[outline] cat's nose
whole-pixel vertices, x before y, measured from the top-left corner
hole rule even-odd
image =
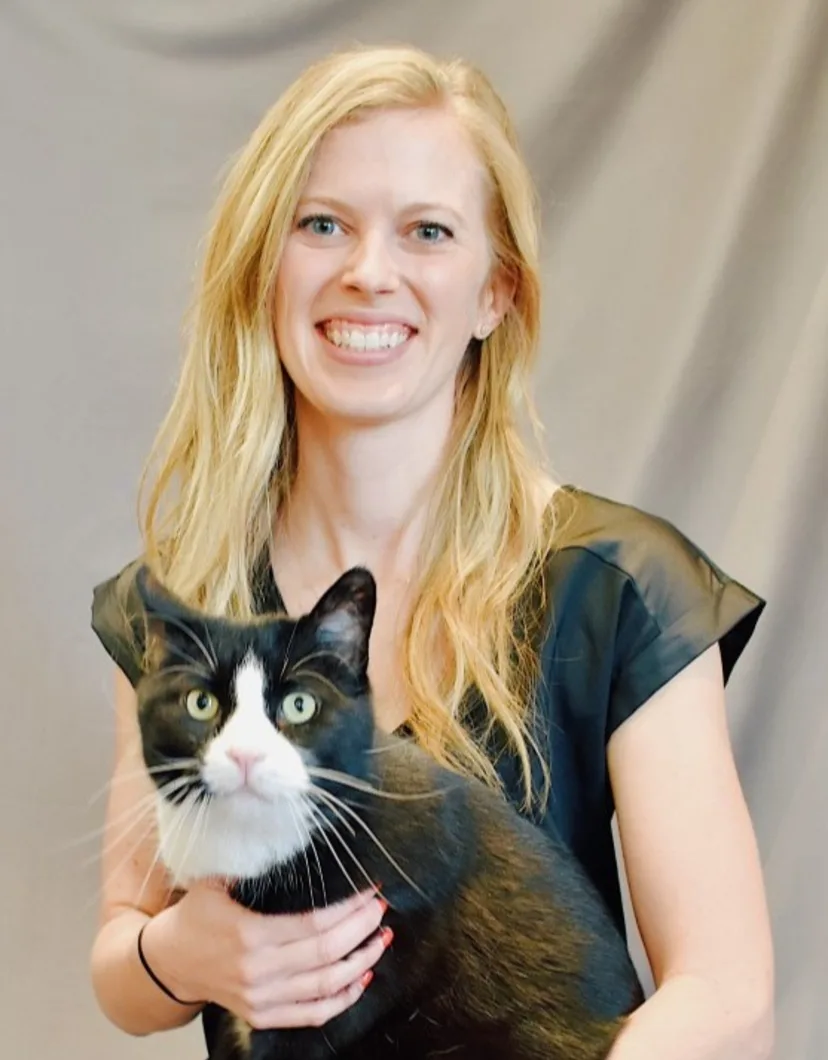
[[[243,776],[248,777],[254,765],[263,760],[265,756],[265,752],[254,749],[233,748],[227,751],[227,756],[237,764],[242,772]]]

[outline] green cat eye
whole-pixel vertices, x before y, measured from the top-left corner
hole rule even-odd
[[[193,689],[188,694],[186,700],[186,708],[191,717],[198,721],[204,722],[212,720],[218,712],[219,706],[218,699],[212,694],[202,689]]]
[[[286,721],[294,725],[300,725],[306,723],[316,714],[318,707],[318,702],[314,696],[307,692],[296,692],[288,694],[282,701],[281,711]]]

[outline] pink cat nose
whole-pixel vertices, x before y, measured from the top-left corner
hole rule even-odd
[[[234,748],[227,751],[227,756],[237,764],[244,776],[248,776],[253,766],[264,759],[265,753],[259,750]]]

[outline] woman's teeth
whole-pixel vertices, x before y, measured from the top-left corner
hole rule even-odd
[[[344,322],[333,321],[323,324],[322,329],[326,338],[336,346],[360,350],[376,350],[393,348],[405,342],[412,334],[411,329],[398,325],[388,325],[367,327]]]

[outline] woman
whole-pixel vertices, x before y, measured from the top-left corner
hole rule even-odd
[[[367,564],[379,584],[370,669],[379,726],[390,731],[404,725],[437,759],[496,784],[542,827],[563,834],[622,923],[610,821],[616,808],[632,900],[658,987],[620,1037],[611,1060],[768,1057],[771,1037],[772,956],[759,862],[727,737],[723,687],[764,606],[663,520],[570,487],[556,488],[518,430],[522,417],[535,422],[528,390],[540,323],[534,191],[502,104],[485,79],[463,62],[441,63],[411,48],[357,50],[335,55],[307,70],[269,112],[230,172],[213,223],[181,381],[150,461],[157,470],[144,521],[145,556],[174,592],[217,613],[245,614],[272,607],[303,614],[345,568]],[[133,688],[141,663],[116,621],[117,577],[97,588],[93,624],[116,663],[117,755],[108,814],[101,924],[91,961],[100,1007],[122,1029],[140,1035],[187,1023],[208,997],[258,1026],[321,1025],[358,999],[384,946],[381,903],[369,894],[311,917],[263,918],[236,906],[218,884],[202,883],[174,902],[151,840],[123,830],[151,805],[153,789],[142,767]]]

